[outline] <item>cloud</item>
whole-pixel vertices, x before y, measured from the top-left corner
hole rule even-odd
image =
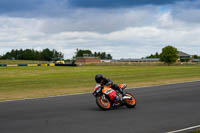
[[[40,0],[1,0],[0,3],[0,12],[3,13],[8,12],[19,11],[23,11],[37,9],[38,6],[44,3]]]
[[[159,8],[151,7],[150,6],[143,9],[130,9],[103,11],[96,9],[82,9],[76,10],[72,13],[66,17],[56,18],[47,18],[44,26],[41,30],[45,32],[51,33],[69,31],[86,31],[90,32],[107,33],[115,31],[122,30],[127,27],[132,27],[148,25],[152,23],[153,23],[157,16],[156,12],[160,9]]]
[[[84,49],[90,49],[93,51],[105,51],[112,54],[114,58],[133,58],[144,57],[156,52],[160,52],[163,47],[167,45],[173,45],[179,49],[190,54],[200,54],[199,48],[200,40],[199,38],[200,34],[200,22],[199,18],[200,10],[196,5],[198,5],[200,1],[182,1],[184,2],[168,0],[170,1],[146,1],[142,0],[138,3],[133,5],[129,0],[127,2],[115,0],[115,2],[119,2],[120,6],[114,4],[112,0],[103,1],[108,6],[101,5],[101,1],[94,0],[92,5],[90,0],[85,0],[88,5],[86,6],[78,4],[84,1],[76,0],[71,1],[65,0],[23,0],[6,0],[2,0],[0,3],[0,24],[0,56],[11,49],[32,48],[39,50],[46,48],[56,49],[63,52],[65,54],[65,58],[71,58],[77,48]],[[95,6],[99,1],[100,5]]]
[[[70,5],[75,6],[73,7],[86,8],[126,8],[139,6],[150,5],[161,5],[170,4],[182,1],[183,0],[69,0]]]
[[[46,24],[48,20],[42,19],[15,18],[11,17],[0,17],[0,47],[1,51],[0,54],[2,54],[9,50],[13,49],[26,48],[32,48],[40,50],[47,47],[61,51],[65,54],[65,58],[71,58],[74,54],[76,48],[85,49],[90,49],[93,51],[105,51],[112,54],[114,58],[135,58],[144,57],[151,54],[156,52],[160,52],[163,47],[167,45],[172,45],[176,47],[181,50],[190,54],[198,54],[199,45],[200,41],[199,37],[200,33],[200,24],[192,27],[187,23],[174,19],[170,12],[165,12],[156,17],[151,25],[131,26],[115,31],[100,33],[93,31],[69,31],[65,30],[61,32],[53,32],[51,33],[41,30]]]
[[[16,17],[25,17],[29,18],[34,17],[46,17],[59,16],[63,14],[68,7],[68,0],[1,0],[0,3],[0,15]]]
[[[1,0],[0,3],[0,14],[3,15],[15,16],[20,17],[18,16],[25,17],[54,17],[65,16],[71,14],[74,10],[81,9],[98,9],[103,10],[118,9],[123,8],[121,9],[130,8],[134,8],[146,6],[157,6],[174,5],[178,3],[180,6],[180,3],[186,3],[192,6],[188,6],[190,7],[195,7],[195,4],[190,4],[195,2],[195,0]],[[187,4],[181,4],[185,6]]]

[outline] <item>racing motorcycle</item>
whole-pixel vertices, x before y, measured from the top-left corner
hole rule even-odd
[[[136,101],[133,95],[129,93],[124,93],[123,95],[117,90],[112,89],[111,86],[112,85],[105,86],[97,85],[94,89],[93,95],[96,97],[96,104],[103,110],[110,110],[111,108],[118,107],[125,105],[129,108],[134,108],[136,105]],[[122,91],[123,90],[128,86],[125,84],[120,84],[119,87]]]

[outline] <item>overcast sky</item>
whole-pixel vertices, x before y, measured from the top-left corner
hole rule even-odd
[[[162,48],[167,45],[175,46],[179,50],[191,54],[196,54],[200,55],[200,0],[0,0],[0,55],[4,54],[12,49],[28,48],[40,50],[46,48],[55,49],[64,53],[65,58],[70,58],[74,55],[76,48],[83,49],[89,49],[93,51],[104,51],[111,54],[114,59],[127,58],[139,58],[144,57],[156,52],[161,52]]]

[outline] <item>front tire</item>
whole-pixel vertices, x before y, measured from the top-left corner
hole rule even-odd
[[[105,97],[103,99],[103,95],[99,95],[101,96],[97,96],[96,99],[96,103],[99,107],[100,108],[103,110],[110,110],[111,108],[111,103],[109,99]]]
[[[129,108],[134,108],[136,105],[136,101],[133,95],[129,93],[126,93],[125,96],[133,97],[130,99],[125,99],[126,106]]]

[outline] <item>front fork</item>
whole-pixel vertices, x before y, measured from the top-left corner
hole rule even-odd
[[[107,99],[105,98],[105,94],[102,95],[102,100],[105,102],[107,102]]]

